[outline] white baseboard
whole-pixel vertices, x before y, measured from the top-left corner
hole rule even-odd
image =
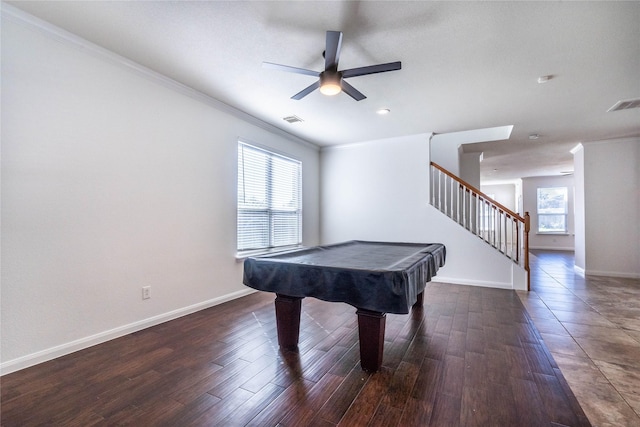
[[[0,364],[0,375],[4,375],[60,357],[86,348],[135,332],[209,308],[240,297],[256,292],[254,289],[246,289],[228,294],[209,300],[165,313],[79,339],[4,362]]]
[[[452,284],[470,286],[486,287],[504,289],[513,289],[513,285],[510,283],[502,283],[481,281],[473,280],[469,280],[454,278],[446,277],[438,275],[438,276],[431,280],[434,282],[438,282]]]
[[[576,248],[572,247],[568,247],[548,246],[529,246],[529,250],[541,250],[562,251],[567,251],[574,252]]]
[[[583,270],[586,275],[597,276],[605,276],[610,277],[627,278],[636,279],[640,278],[640,274],[636,273],[616,272],[609,271],[589,270]]]

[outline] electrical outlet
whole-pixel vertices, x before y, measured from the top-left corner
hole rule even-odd
[[[142,299],[150,299],[150,286],[144,286],[146,287],[142,287]]]

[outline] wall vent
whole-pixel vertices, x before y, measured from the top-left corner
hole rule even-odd
[[[640,98],[636,98],[638,99],[633,99],[623,100],[619,101],[606,111],[608,112],[624,110],[636,108],[640,108]]]
[[[300,118],[294,115],[290,116],[288,116],[283,118],[283,120],[287,121],[289,123],[293,123],[302,122],[304,121]]]

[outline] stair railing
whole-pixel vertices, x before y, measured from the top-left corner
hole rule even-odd
[[[530,229],[530,217],[527,211],[523,217],[502,205],[476,188],[435,163],[431,161],[431,193],[430,202],[436,208],[466,229],[490,245],[511,260],[525,269],[527,273],[527,289],[529,289],[530,277],[528,247],[528,236]]]

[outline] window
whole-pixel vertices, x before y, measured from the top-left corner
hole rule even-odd
[[[556,187],[552,188],[537,188],[537,206],[538,228],[538,233],[566,233],[568,229],[567,225],[568,205],[568,194],[567,187]]]
[[[302,220],[301,197],[301,162],[267,151],[239,141],[238,146],[238,171],[237,192],[238,196],[237,215],[237,251],[262,250],[297,245],[301,244],[301,226]]]

